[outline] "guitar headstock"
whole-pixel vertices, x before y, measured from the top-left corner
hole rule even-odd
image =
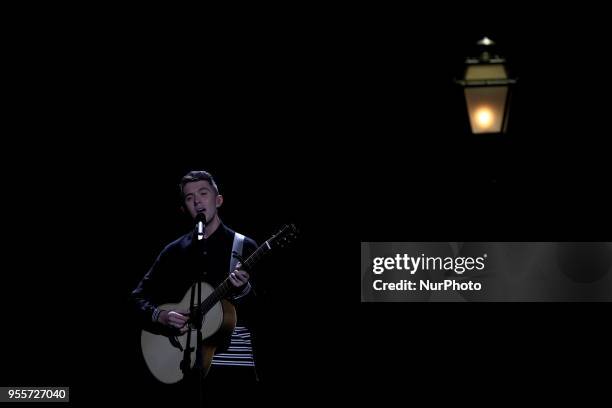
[[[297,237],[298,232],[296,226],[293,224],[286,224],[275,234],[267,241],[271,246],[284,248],[293,242]]]

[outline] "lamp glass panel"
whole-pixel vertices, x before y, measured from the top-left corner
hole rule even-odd
[[[507,73],[504,64],[479,64],[477,65],[472,65],[468,66],[466,70],[465,79],[469,81],[472,80],[484,80],[503,79],[507,79]]]
[[[472,131],[474,134],[483,133],[500,133],[502,130],[504,115],[504,111],[506,107],[508,88],[507,86],[493,86],[491,87],[471,87],[465,88],[465,94],[469,118]]]

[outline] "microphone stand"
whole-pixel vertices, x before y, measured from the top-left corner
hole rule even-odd
[[[202,301],[201,294],[201,280],[199,279],[192,284],[189,315],[190,317],[190,326],[187,333],[186,346],[183,352],[183,359],[180,364],[181,369],[183,373],[183,380],[187,380],[187,376],[191,373],[191,352],[194,351],[194,347],[191,347],[191,339],[192,329],[196,329],[195,350],[195,358],[194,369],[198,371],[197,379],[198,383],[197,387],[199,407],[203,406],[203,372],[201,350],[203,341],[201,329],[202,330],[203,317],[200,311],[200,305]],[[197,303],[195,302],[197,293]]]
[[[201,312],[202,295],[201,284],[202,279],[199,275],[192,286],[190,308],[190,313],[191,327],[189,331],[188,343],[191,335],[191,328],[195,328],[197,333],[196,338],[196,349],[195,356],[196,360],[194,368],[198,371],[197,379],[198,383],[197,389],[200,408],[203,404],[203,376],[202,355],[203,337],[202,332],[203,316]],[[203,257],[206,250],[206,239],[204,238],[206,222],[205,215],[201,213],[196,216],[196,223],[193,240],[193,244],[198,255]],[[187,353],[185,354],[186,364],[190,364],[190,355]],[[197,290],[197,303],[194,302],[195,294]],[[204,268],[207,262],[202,262]]]

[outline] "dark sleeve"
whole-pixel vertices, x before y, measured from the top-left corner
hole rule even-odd
[[[160,325],[157,321],[157,316],[159,312],[157,308],[157,304],[159,296],[159,290],[163,286],[161,282],[164,276],[167,262],[166,258],[168,257],[166,248],[159,255],[152,266],[133,291],[130,298],[133,309],[142,328],[150,330],[158,329]]]

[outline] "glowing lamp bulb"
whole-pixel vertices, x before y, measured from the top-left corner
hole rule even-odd
[[[490,109],[486,107],[482,107],[475,112],[476,121],[481,129],[487,129],[493,126],[494,118],[493,112]]]

